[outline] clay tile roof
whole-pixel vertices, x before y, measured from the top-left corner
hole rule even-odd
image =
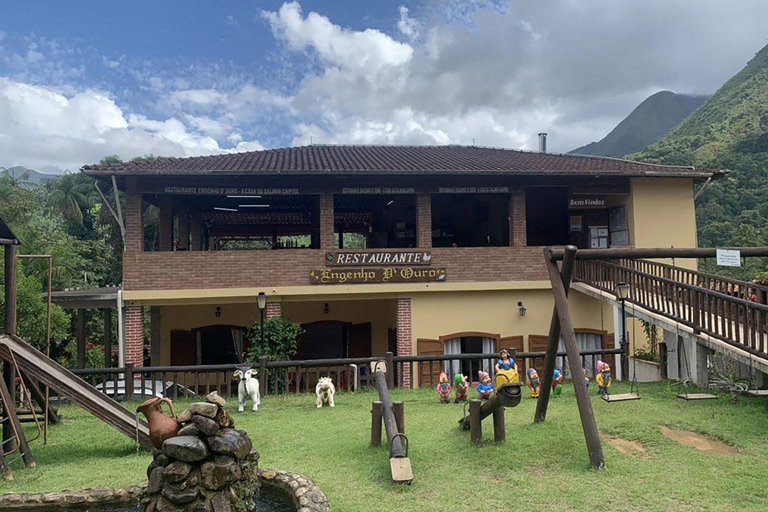
[[[683,166],[666,166],[602,157],[548,153],[470,146],[371,146],[314,145],[307,146],[184,158],[171,158],[103,165],[85,165],[82,172],[93,176],[118,175],[312,175],[408,174],[559,175],[657,176],[706,178],[720,176],[724,171]]]

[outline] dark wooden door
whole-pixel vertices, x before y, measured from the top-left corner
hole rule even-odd
[[[351,325],[348,330],[348,358],[357,358],[372,357],[372,344],[371,323],[364,323],[360,324]]]
[[[440,370],[441,372],[444,364],[437,362],[420,362],[419,383],[420,387],[431,386],[436,386],[438,381]],[[443,342],[439,340],[427,339],[419,339],[417,342],[417,355],[443,355],[444,351]]]
[[[547,350],[548,340],[548,336],[540,335],[529,335],[528,339],[529,341],[529,351],[534,352],[544,352]],[[544,362],[544,357],[537,357],[532,360],[529,367],[535,367],[540,376],[543,376]]]
[[[170,334],[171,338],[170,363],[173,366],[184,366],[196,364],[196,354],[197,350],[196,343],[196,335],[193,331],[177,330],[171,330]]]

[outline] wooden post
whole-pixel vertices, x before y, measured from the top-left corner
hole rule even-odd
[[[266,367],[268,358],[264,355],[261,355],[259,361],[259,387],[261,395],[268,395],[267,384],[267,371]],[[297,381],[297,392],[299,383]]]
[[[399,432],[404,434],[405,432],[404,404],[402,401],[394,401],[393,404],[393,411],[398,429]]]
[[[4,321],[3,332],[7,334],[15,334],[16,328],[17,281],[16,258],[16,245],[5,245],[4,250],[5,296]],[[13,438],[13,431],[10,422],[10,417],[4,408],[3,419],[3,447],[7,452],[17,447]],[[15,369],[10,361],[4,361],[3,366],[3,377],[5,386],[8,388],[10,396],[15,396]]]
[[[133,375],[134,371],[134,363],[125,363],[125,400],[129,401],[133,399],[133,383],[134,379]]]
[[[394,388],[395,384],[395,378],[394,380],[395,373],[395,369],[393,359],[393,352],[386,352],[386,357],[387,368],[386,377],[388,390]]]
[[[79,370],[85,368],[86,348],[85,336],[86,318],[86,310],[82,308],[77,309],[76,326],[76,343],[77,347],[76,360],[76,366]]]
[[[112,365],[111,363],[112,343],[112,308],[105,308],[103,311],[104,333],[104,367],[109,369]]]
[[[564,342],[571,372],[573,385],[589,455],[591,466],[597,469],[603,469],[605,465],[601,444],[590,400],[584,379],[579,377],[583,375],[583,368],[574,330],[569,313],[566,293],[564,284],[556,263],[552,257],[551,248],[546,248],[545,253],[545,262],[552,285],[556,308],[561,327]],[[570,246],[565,251],[575,253],[575,249]]]
[[[500,443],[505,441],[505,420],[504,407],[502,406],[493,411],[493,416],[494,436],[495,442]]]
[[[381,401],[374,401],[372,404],[372,408],[371,412],[372,416],[371,423],[371,446],[376,447],[381,446],[382,432],[382,428],[383,410]]]
[[[481,401],[477,399],[472,399],[469,406],[470,412],[470,437],[472,442],[477,443],[482,442],[482,425],[480,415]]]
[[[5,383],[4,379],[0,379],[0,398],[2,399],[4,411],[6,411],[9,418],[5,423],[12,424],[11,436],[14,428],[17,433],[16,443],[6,443],[3,449],[7,452],[17,448],[22,452],[22,457],[27,467],[34,467],[36,464],[28,445],[20,422],[19,422],[14,399]]]
[[[383,419],[389,445],[390,453],[390,458],[397,457],[405,457],[405,451],[400,437],[395,435],[399,433],[392,409],[392,404],[390,400],[386,381],[387,379],[381,371],[377,371],[376,376],[376,382],[380,400],[382,404]]]
[[[556,356],[561,330],[561,326],[556,307],[553,310],[544,365],[543,374],[540,374],[541,384],[539,397],[537,401],[534,422],[539,423],[545,421],[551,391],[551,387],[556,360]],[[576,251],[576,247],[572,246],[567,246],[565,250],[563,261],[560,281],[564,287],[566,296],[570,288]]]

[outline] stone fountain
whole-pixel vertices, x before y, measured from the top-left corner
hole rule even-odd
[[[179,425],[178,435],[164,440],[160,449],[153,449],[153,460],[147,469],[148,483],[142,502],[145,512],[253,512],[261,485],[258,470],[258,456],[246,431],[234,429],[234,421],[225,408],[225,400],[215,392],[207,395],[204,402],[193,403],[176,418]],[[152,426],[150,422],[150,437],[152,437]]]

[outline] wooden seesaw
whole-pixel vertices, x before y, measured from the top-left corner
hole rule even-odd
[[[381,438],[381,421],[383,420],[390,452],[390,468],[393,482],[411,483],[413,479],[413,474],[408,452],[408,440],[404,433],[402,403],[398,403],[399,421],[395,414],[395,409],[390,399],[386,374],[382,369],[376,369],[375,374],[376,386],[378,391],[380,402],[374,402],[372,412],[372,445],[379,446]],[[403,440],[406,442],[404,447]]]
[[[476,399],[469,401],[469,405],[470,413],[459,420],[459,425],[462,430],[470,430],[470,437],[472,442],[482,442],[482,420],[488,416],[493,414],[494,434],[495,442],[503,442],[505,439],[505,426],[504,407],[515,407],[520,403],[522,394],[520,383],[506,383],[499,387],[491,398],[484,403]]]

